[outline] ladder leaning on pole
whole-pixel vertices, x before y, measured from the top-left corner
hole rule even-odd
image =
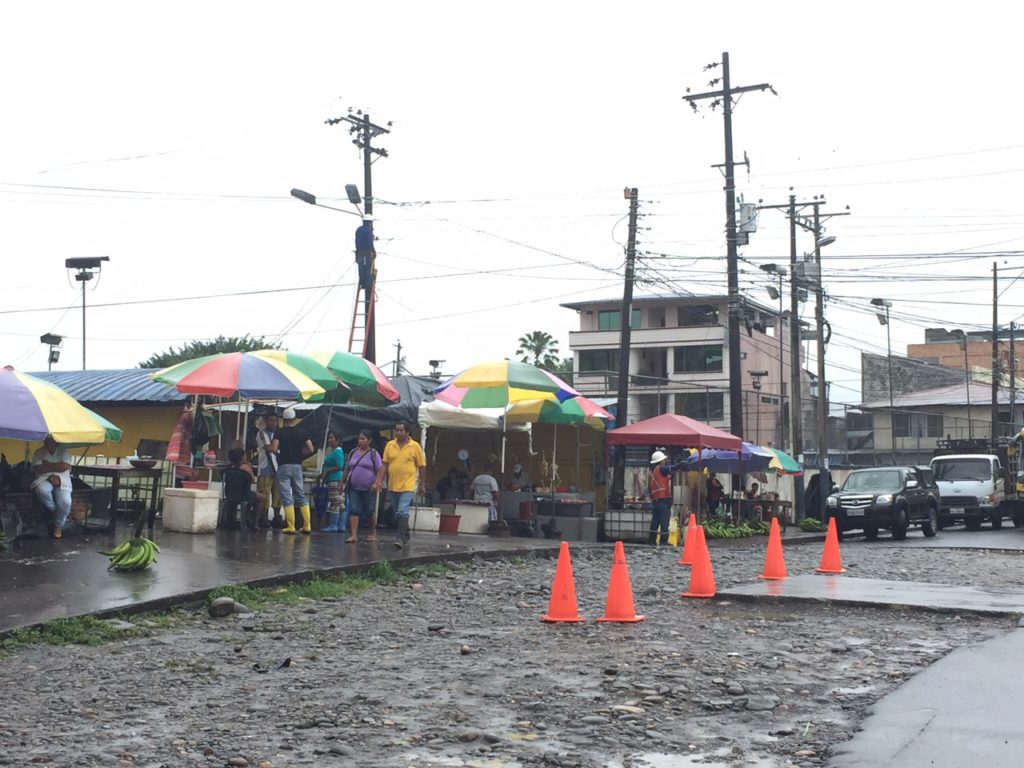
[[[372,327],[375,305],[375,292],[376,270],[374,270],[370,289],[365,295],[362,286],[357,284],[354,302],[348,352],[357,354],[365,358],[367,353],[367,346],[369,339],[367,329]]]

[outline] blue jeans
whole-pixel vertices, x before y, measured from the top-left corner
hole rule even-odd
[[[393,510],[396,517],[403,517],[408,518],[410,513],[410,509],[415,492],[402,492],[388,491],[387,500]]]
[[[58,528],[63,528],[70,513],[72,498],[72,490],[69,484],[64,483],[59,487],[55,487],[47,480],[36,486],[35,493],[39,501],[52,516],[53,524]]]
[[[302,507],[306,505],[302,468],[301,464],[288,464],[279,466],[276,479],[282,505],[286,507]]]
[[[650,538],[653,543],[657,532],[660,529],[662,533],[661,540],[666,542],[668,534],[671,512],[672,498],[661,499],[653,500],[652,505],[652,515],[650,529]]]
[[[350,488],[348,490],[348,505],[347,509],[349,516],[358,516],[363,523],[369,524],[372,519],[374,508],[374,492],[370,490],[361,490]]]

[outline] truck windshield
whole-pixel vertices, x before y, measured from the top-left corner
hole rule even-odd
[[[843,492],[850,491],[894,491],[900,489],[900,474],[898,470],[870,470],[855,472],[849,475],[842,488]]]
[[[992,469],[989,459],[949,459],[947,460],[937,460],[933,462],[932,467],[937,481],[986,481],[992,479]]]

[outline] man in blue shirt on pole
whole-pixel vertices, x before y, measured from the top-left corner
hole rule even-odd
[[[375,254],[373,227],[373,217],[365,214],[362,224],[355,231],[355,247],[359,278],[359,284],[363,291],[368,304],[373,282]]]

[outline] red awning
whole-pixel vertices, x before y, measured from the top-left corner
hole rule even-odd
[[[673,414],[664,414],[607,432],[607,443],[611,445],[639,445],[729,449],[739,450],[741,446],[741,438],[685,416]]]

